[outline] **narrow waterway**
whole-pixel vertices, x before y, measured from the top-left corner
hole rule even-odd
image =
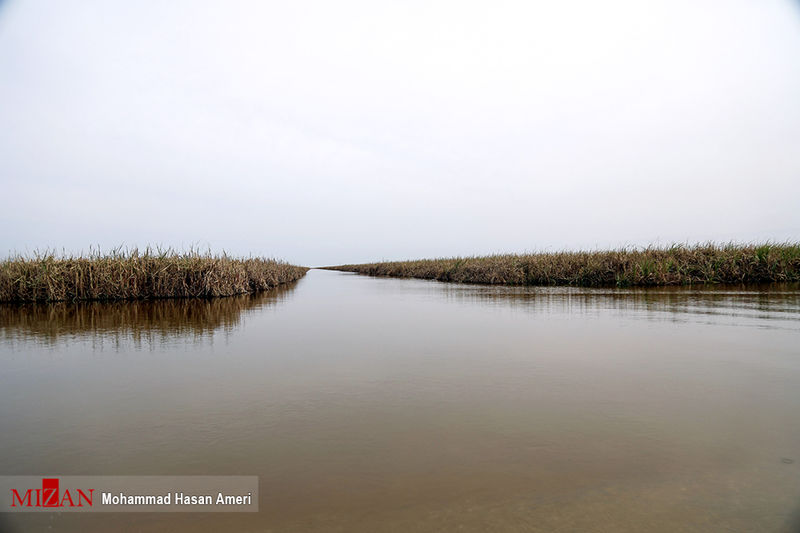
[[[0,514],[0,531],[365,531],[797,531],[800,517],[800,287],[616,289],[487,287],[377,278],[314,269],[298,283],[264,295],[223,300],[0,307],[0,473],[7,475],[259,475],[261,511],[251,514]]]

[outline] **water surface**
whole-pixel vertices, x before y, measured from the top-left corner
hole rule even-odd
[[[0,515],[0,531],[52,530],[57,531],[543,531],[795,531],[800,520],[800,288],[789,286],[637,290],[487,287],[377,278],[315,270],[295,285],[259,296],[207,301],[0,307],[0,473],[22,475],[46,472],[67,475],[258,475],[262,486],[259,514],[202,514]]]

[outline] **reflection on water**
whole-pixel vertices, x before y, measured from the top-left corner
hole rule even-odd
[[[106,340],[119,349],[120,343],[127,343],[137,346],[173,343],[177,340],[200,342],[211,337],[215,332],[230,334],[239,324],[244,314],[280,303],[293,290],[296,283],[291,283],[263,293],[211,299],[165,299],[146,301],[116,302],[61,302],[46,304],[0,304],[0,339],[10,344],[32,340],[51,345],[87,337],[96,341]]]
[[[450,300],[493,305],[499,307],[510,307],[532,313],[591,314],[612,312],[619,316],[635,316],[646,319],[680,321],[703,321],[702,315],[714,315],[704,321],[708,323],[773,328],[797,328],[797,320],[800,313],[800,283],[762,286],[718,286],[670,287],[622,289],[606,289],[567,287],[493,287],[469,285],[449,285],[441,291]]]
[[[3,311],[0,357],[0,472],[20,475],[41,472],[69,474],[256,475],[260,478],[259,514],[105,514],[101,516],[8,514],[0,527],[13,531],[360,531],[688,531],[791,531],[800,513],[800,288],[789,286],[627,290],[491,287],[365,277],[341,272],[311,271],[293,290],[255,300],[200,302],[190,308],[120,304],[93,307]],[[127,338],[102,355],[102,339]],[[127,340],[139,337],[149,350]],[[226,342],[205,342],[223,334]]]

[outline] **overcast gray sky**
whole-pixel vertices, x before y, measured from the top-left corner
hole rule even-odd
[[[194,245],[241,254],[269,255],[308,265],[510,251],[552,250],[715,240],[800,239],[800,8],[791,0],[452,1],[268,2],[10,0],[0,5],[0,181],[2,188],[0,252],[52,247],[79,251],[93,245]]]

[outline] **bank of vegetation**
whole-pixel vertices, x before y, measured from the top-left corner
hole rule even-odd
[[[682,285],[716,283],[800,282],[800,243],[766,243],[747,245],[732,244],[674,245],[666,248],[626,249],[607,251],[585,251],[475,257],[464,257],[335,266],[328,269],[355,272],[375,276],[414,278],[470,283],[524,285],[627,286]]]
[[[238,258],[195,251],[183,252],[148,248],[142,252],[137,249],[123,250],[119,249],[106,254],[94,252],[84,256],[59,255],[52,253],[38,253],[31,256],[14,256],[0,262],[0,302],[80,301],[85,300],[129,300],[171,298],[206,298],[230,296],[264,291],[301,278],[308,269],[272,259],[256,258]]]

